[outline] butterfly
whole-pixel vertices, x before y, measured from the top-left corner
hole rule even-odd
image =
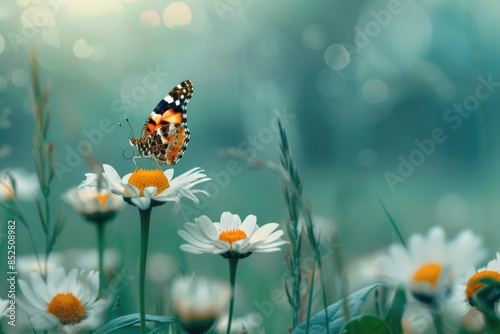
[[[193,86],[190,80],[186,80],[174,87],[158,104],[154,109],[148,118],[143,128],[140,138],[134,138],[130,139],[130,145],[136,147],[139,153],[139,156],[132,157],[137,168],[136,159],[143,157],[152,158],[158,164],[164,165],[168,164],[172,165],[178,162],[182,157],[185,151],[190,138],[190,132],[187,126],[187,105],[193,94]]]

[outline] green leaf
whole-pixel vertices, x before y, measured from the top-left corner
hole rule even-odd
[[[392,334],[392,332],[386,323],[381,319],[374,315],[362,315],[351,320],[345,324],[341,331],[342,333],[351,334],[362,334],[366,333],[377,334]]]
[[[126,315],[112,320],[98,330],[93,333],[96,334],[105,334],[110,333],[116,330],[125,328],[133,325],[140,322],[140,316],[139,312],[134,314]],[[171,317],[146,314],[146,321],[159,323],[164,324],[168,324],[177,322],[177,319],[175,317]]]
[[[385,317],[385,320],[394,333],[401,333],[403,332],[401,320],[403,315],[404,309],[406,302],[406,295],[405,290],[401,289],[397,289],[394,296],[391,306]]]
[[[381,290],[388,289],[382,284],[375,284],[357,291],[347,297],[347,302],[351,316],[356,316],[363,314],[366,310],[368,306],[371,306],[369,302],[374,300],[371,297],[383,294]],[[333,334],[340,333],[341,329],[344,325],[344,318],[343,314],[342,299],[336,303],[331,305],[327,308],[329,329],[330,333]],[[310,318],[309,334],[322,334],[326,333],[326,322],[324,309],[323,309]],[[295,328],[292,334],[301,334],[306,333],[306,324],[303,322]]]

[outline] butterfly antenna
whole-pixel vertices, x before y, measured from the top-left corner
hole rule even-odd
[[[129,120],[127,116],[125,119],[125,120],[129,127],[129,137],[131,138],[135,138],[134,132]],[[122,127],[122,122],[121,124],[119,121],[118,126]]]

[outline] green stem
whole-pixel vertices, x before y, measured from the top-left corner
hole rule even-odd
[[[140,214],[141,232],[141,242],[140,265],[140,289],[139,293],[140,297],[140,310],[141,332],[143,334],[147,333],[146,329],[145,308],[145,277],[148,245],[150,220],[151,212],[152,208],[150,206],[148,209],[144,210],[139,209]]]
[[[105,246],[104,229],[104,222],[96,222],[97,238],[98,257],[99,271],[99,284],[100,290],[104,290],[106,286],[106,282],[105,279],[103,262],[104,260],[104,250]]]
[[[431,307],[431,311],[435,328],[437,334],[444,334],[444,331],[443,320],[441,316],[437,310],[433,307]]]
[[[239,258],[234,258],[230,257],[229,260],[230,281],[231,289],[231,294],[229,312],[228,325],[227,330],[227,334],[230,334],[233,314],[234,304],[235,282],[236,276],[237,266]]]

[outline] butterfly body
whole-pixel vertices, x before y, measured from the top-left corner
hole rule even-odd
[[[158,104],[150,115],[143,128],[140,138],[132,138],[129,143],[138,149],[139,155],[133,158],[137,166],[136,159],[142,157],[146,157],[154,159],[159,164],[174,164],[183,156],[190,138],[190,132],[187,126],[187,104],[193,93],[193,85],[188,79],[174,87]]]

